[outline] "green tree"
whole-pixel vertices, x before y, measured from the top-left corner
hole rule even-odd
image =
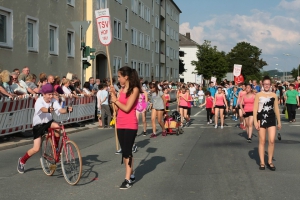
[[[242,75],[244,76],[245,80],[251,80],[255,79],[257,80],[261,80],[261,73],[260,71],[263,67],[267,65],[266,61],[260,58],[260,56],[262,52],[262,50],[255,46],[253,46],[249,43],[245,42],[239,42],[227,55],[227,60],[229,64],[229,71],[232,72],[234,64],[238,64],[242,65]]]
[[[300,72],[300,66],[299,64],[298,69],[297,68],[293,68],[291,72],[291,76],[292,75],[294,79],[297,79],[298,73],[299,70]]]
[[[203,74],[204,79],[209,79],[213,76],[217,77],[218,80],[222,79],[226,74],[228,70],[228,63],[226,57],[226,53],[223,51],[218,51],[216,46],[212,47],[210,41],[205,40],[203,44],[198,46],[198,50],[196,54],[196,55],[198,59],[191,62],[198,74]]]

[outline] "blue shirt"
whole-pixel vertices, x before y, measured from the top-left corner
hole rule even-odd
[[[213,87],[209,87],[208,89],[211,94],[212,97],[215,97],[216,89],[214,86]]]
[[[258,92],[262,91],[261,90],[260,86],[256,85],[257,86],[252,86],[252,88],[256,90]]]

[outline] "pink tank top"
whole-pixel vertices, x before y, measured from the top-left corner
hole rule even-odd
[[[213,99],[210,95],[209,97],[206,97],[206,108],[212,108],[213,106]]]
[[[182,106],[188,106],[188,102],[181,97],[180,96],[180,100],[179,105]],[[185,99],[189,98],[187,97],[187,93],[185,93],[184,96]]]
[[[255,96],[253,95],[249,98],[246,97],[246,95],[244,95],[244,100],[243,98],[244,104],[244,111],[247,112],[253,112],[253,111]]]
[[[223,95],[216,95],[216,101],[215,105],[218,106],[224,106],[224,99]]]
[[[166,105],[167,106],[169,106],[170,97],[168,93],[166,96],[165,94],[165,98],[167,102]]]
[[[239,100],[238,104],[240,104],[242,99],[242,97],[247,93],[244,91],[240,91],[239,94]]]
[[[138,99],[136,99],[136,101],[133,105],[130,111],[128,112],[127,113],[120,109],[118,111],[116,125],[117,123],[117,129],[128,129],[137,130],[138,128],[138,124],[136,114],[136,109],[138,101]],[[123,93],[123,91],[120,91],[120,95],[118,101],[123,104],[127,104],[128,98],[126,98],[126,93]]]

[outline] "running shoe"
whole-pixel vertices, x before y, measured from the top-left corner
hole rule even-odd
[[[220,126],[221,129],[223,129],[223,126]]]
[[[135,143],[132,148],[132,152],[135,153],[137,152],[137,145]]]
[[[150,138],[156,138],[157,137],[156,134],[152,133],[150,136]]]
[[[21,163],[21,156],[18,160],[17,171],[21,174],[23,174],[25,170],[25,164]]]
[[[250,139],[249,137],[247,141],[249,142],[247,143],[249,143],[253,142],[252,141],[251,137]]]
[[[143,136],[147,136],[147,132],[143,132]]]
[[[122,149],[120,149],[116,152],[115,153],[116,155],[121,154],[122,154]]]
[[[214,128],[217,129],[218,127],[218,125],[215,125]]]
[[[162,133],[162,137],[163,135],[164,137],[168,135],[167,134],[166,131],[163,131]]]
[[[129,181],[125,179],[123,183],[121,184],[120,189],[128,189],[132,187],[132,183]]]
[[[207,122],[207,125],[211,124],[209,123],[211,122]]]
[[[130,177],[131,184],[132,183],[136,182],[135,181],[135,177]]]
[[[210,119],[210,124],[212,124],[212,119]]]

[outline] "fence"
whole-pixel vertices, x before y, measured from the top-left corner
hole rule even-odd
[[[32,122],[34,111],[34,104],[37,97],[33,97],[28,95],[21,99],[11,100],[7,98],[0,100],[0,136],[3,136],[32,129]],[[64,124],[66,124],[84,121],[94,119],[95,115],[95,103],[96,97],[90,97],[80,96],[78,99],[71,96],[64,99],[67,106],[73,102],[73,111],[70,115],[70,119]],[[62,121],[67,120],[68,114],[63,114],[54,118],[57,121]]]

